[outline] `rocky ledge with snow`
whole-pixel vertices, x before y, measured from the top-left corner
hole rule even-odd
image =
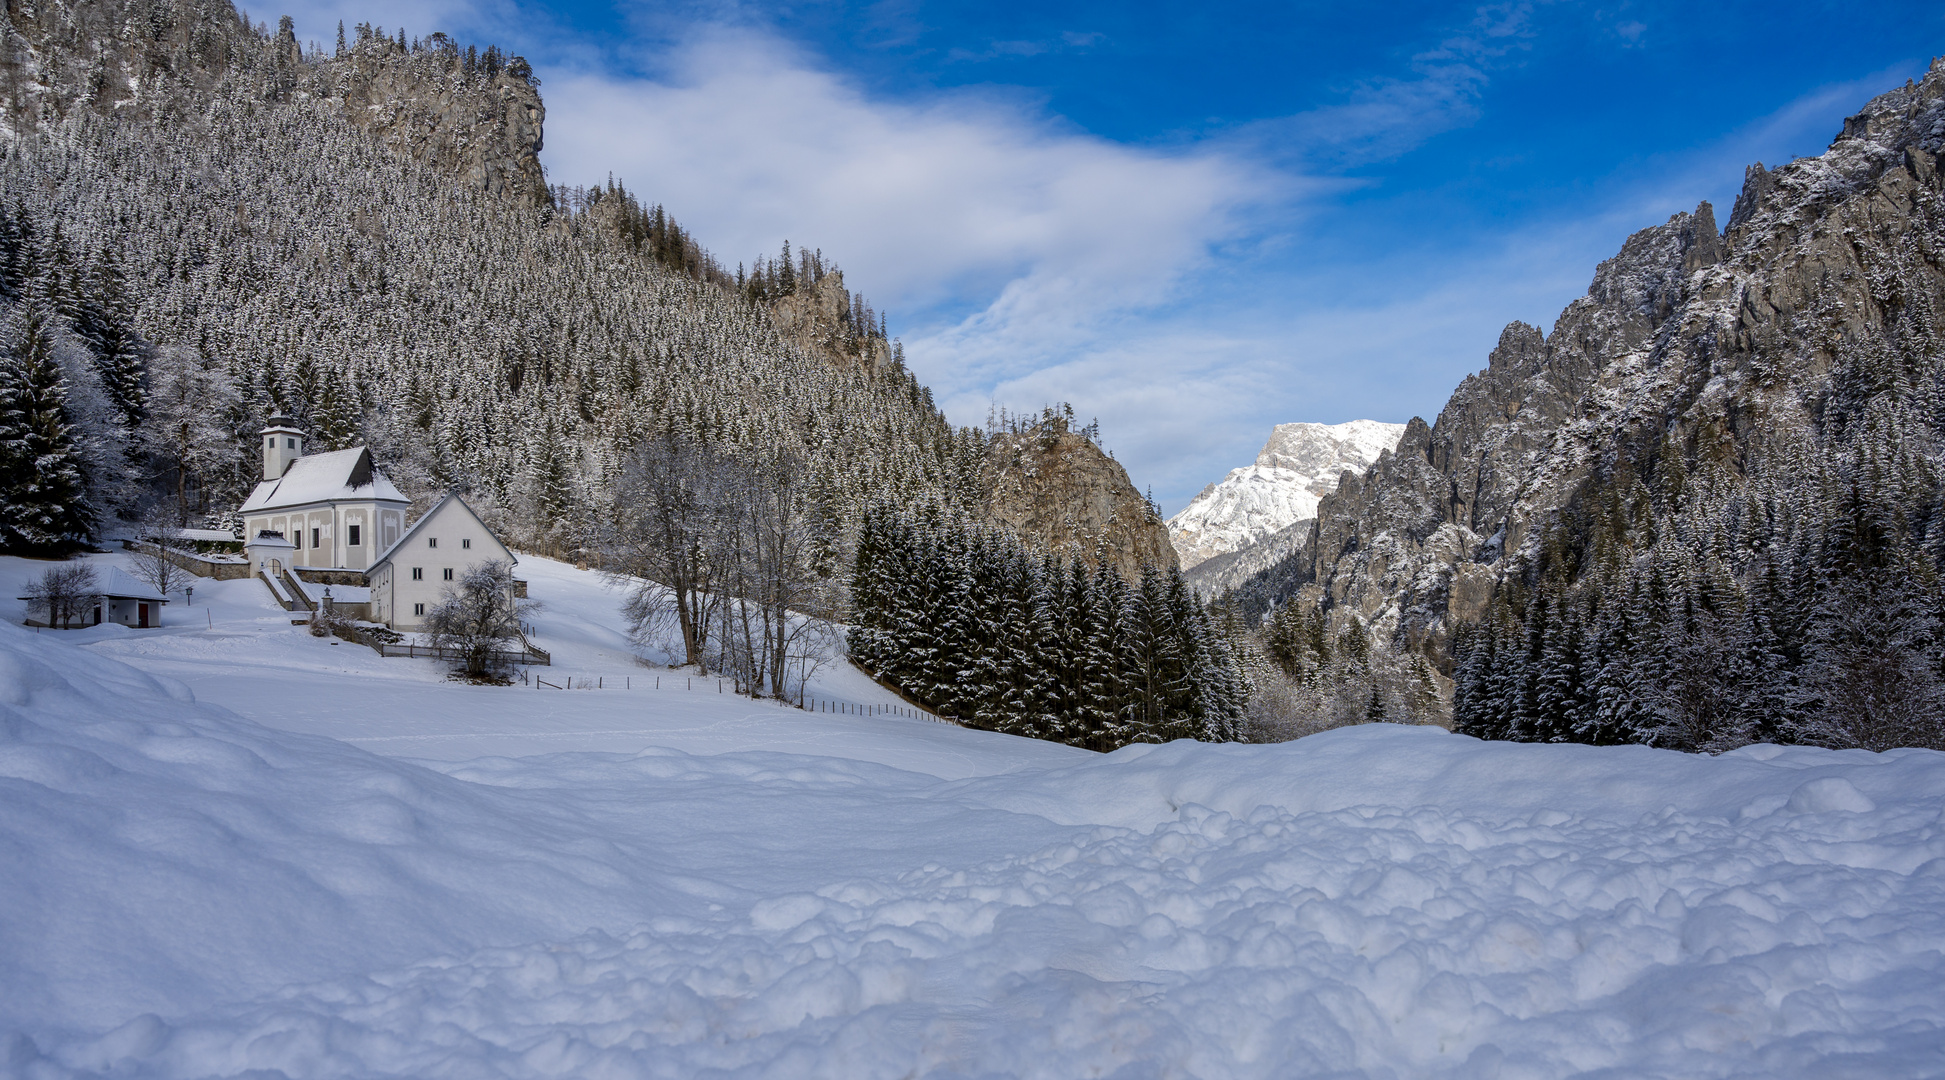
[[[1366,420],[1338,424],[1292,423],[1277,425],[1254,463],[1231,471],[1222,481],[1207,486],[1189,505],[1169,521],[1170,536],[1185,571],[1210,559],[1255,545],[1301,521],[1315,519],[1319,499],[1335,489],[1343,472],[1363,473],[1385,451],[1395,447],[1406,426]]]

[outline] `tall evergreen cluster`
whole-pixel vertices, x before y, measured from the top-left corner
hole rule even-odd
[[[1133,743],[1185,738],[1225,742],[1239,737],[1248,688],[1233,643],[1237,627],[1206,609],[1177,572],[1149,568],[1132,584],[1107,565],[1031,552],[1011,534],[936,508],[912,512],[877,503],[864,512],[857,545],[852,586],[855,625],[849,640],[852,658],[929,708],[968,725],[1106,751]]]
[[[59,555],[83,546],[100,521],[129,508],[139,489],[142,456],[133,441],[147,415],[147,347],[133,329],[133,314],[112,247],[79,253],[64,235],[58,221],[45,228],[21,207],[0,206],[0,550]]]
[[[1845,341],[1827,378],[1801,377],[1806,423],[1774,426],[1773,438],[1736,443],[1726,430],[1701,430],[1687,445],[1670,438],[1620,454],[1554,528],[1485,620],[1458,642],[1455,723],[1459,730],[1487,738],[1598,743],[1640,742],[1693,750],[1719,750],[1757,741],[1868,748],[1945,745],[1945,358],[1928,292],[1895,272],[1885,274],[1886,328]]]

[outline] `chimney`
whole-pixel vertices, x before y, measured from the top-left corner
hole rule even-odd
[[[284,416],[273,416],[259,434],[263,440],[264,462],[263,480],[276,480],[282,477],[292,462],[303,455],[304,433],[295,426],[291,418]]]

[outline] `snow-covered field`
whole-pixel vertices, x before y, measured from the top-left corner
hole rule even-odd
[[[0,1076],[1151,1077],[1945,1076],[1945,755],[1750,748],[1712,760],[1644,749],[1484,744],[1429,728],[1354,727],[1275,747],[1172,745],[1101,756],[901,717],[810,714],[699,691],[488,689],[444,683],[436,666],[308,637],[251,582],[199,585],[194,609],[171,605],[164,630],[34,633],[18,627],[17,586],[37,564],[0,564]],[[654,679],[615,630],[617,601],[592,573],[523,558],[559,674]],[[890,700],[860,675],[834,670],[814,692],[858,704]]]

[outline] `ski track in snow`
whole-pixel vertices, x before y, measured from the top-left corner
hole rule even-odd
[[[1362,726],[1269,748],[1172,743],[1100,756],[917,721],[807,714],[712,696],[490,691],[438,683],[434,670],[301,636],[276,612],[245,632],[36,634],[0,629],[0,1076],[1153,1077],[1914,1077],[1945,1075],[1945,755],[1752,747],[1713,759],[1642,749],[1485,744],[1431,729]],[[307,701],[348,680],[419,691],[389,734]],[[567,569],[523,559],[539,595],[586,615],[605,602]],[[373,755],[418,745],[400,725],[427,727],[452,750],[528,746],[543,753],[428,762]],[[197,700],[228,657],[277,689],[235,690],[229,709]],[[248,592],[215,590],[235,622],[252,617]],[[528,731],[511,726],[525,701],[556,702]],[[827,692],[875,690],[836,672]],[[327,737],[332,724],[350,725],[363,744]],[[627,752],[571,752],[590,739]],[[0,563],[10,593],[22,566]],[[469,716],[490,731],[468,744]]]

